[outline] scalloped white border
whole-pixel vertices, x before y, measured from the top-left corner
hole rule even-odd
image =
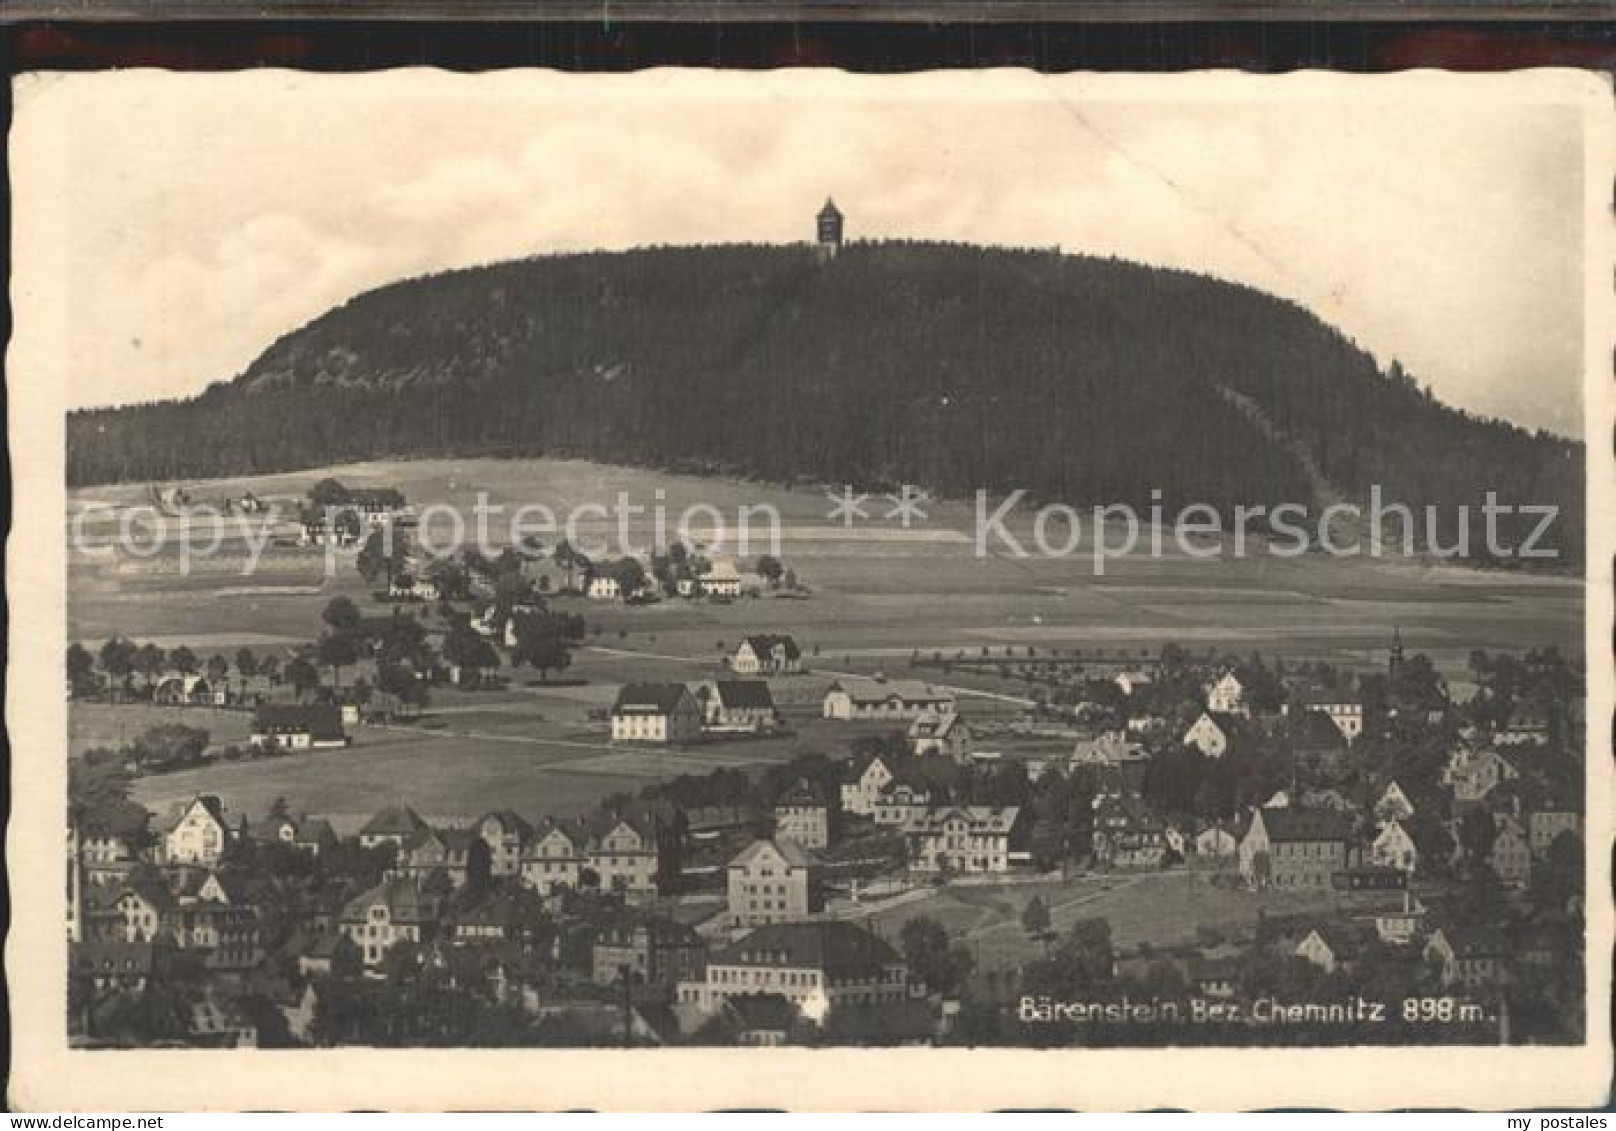
[[[1307,72],[1275,77],[1225,73],[1048,76],[1013,70],[860,77],[836,71],[719,72],[663,69],[609,77],[526,71],[467,76],[420,68],[361,75],[313,75],[283,71],[181,76],[203,96],[217,84],[295,84],[373,98],[407,86],[477,84],[595,101],[655,99],[697,88],[730,96],[833,100],[1096,100],[1232,102],[1320,98],[1358,103],[1560,104],[1583,115],[1586,180],[1588,552],[1588,1044],[1574,1048],[1013,1050],[401,1050],[86,1052],[66,1048],[63,996],[67,966],[60,909],[66,721],[61,663],[65,646],[64,439],[66,391],[28,375],[53,372],[47,351],[71,331],[72,313],[36,285],[52,271],[52,249],[72,217],[49,197],[71,140],[30,128],[34,103],[103,80],[102,75],[27,75],[16,80],[12,137],[14,337],[8,355],[14,522],[6,565],[11,617],[7,713],[13,756],[8,855],[13,916],[6,951],[13,1057],[9,1105],[14,1110],[466,1110],[589,1108],[620,1111],[733,1109],[978,1111],[1009,1107],[1096,1110],[1454,1107],[1482,1110],[1603,1105],[1612,1079],[1610,1016],[1612,765],[1612,562],[1616,549],[1616,466],[1612,453],[1616,238],[1609,197],[1616,178],[1616,121],[1608,78],[1567,69],[1466,76],[1428,70],[1376,77]],[[121,72],[119,82],[143,75],[175,81],[167,72]]]

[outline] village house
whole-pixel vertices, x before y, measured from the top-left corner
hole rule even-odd
[[[706,597],[727,598],[739,598],[742,593],[742,579],[732,559],[719,559],[712,564],[708,572],[700,576],[698,583],[701,594]]]
[[[1332,886],[1332,876],[1346,868],[1350,826],[1346,818],[1333,810],[1257,809],[1239,850],[1241,875],[1252,885],[1284,889],[1306,888],[1324,890]]]
[[[1005,873],[1025,858],[1023,810],[1016,806],[945,806],[931,809],[910,819],[902,828],[908,851],[910,869],[931,873],[942,871],[959,874]]]
[[[578,889],[585,860],[580,842],[568,828],[548,818],[532,836],[524,853],[521,872],[524,883],[546,897],[558,888]]]
[[[1442,986],[1473,990],[1496,987],[1504,981],[1509,950],[1507,940],[1501,932],[1490,928],[1444,925],[1433,931],[1425,946],[1424,953],[1426,960],[1438,964]]]
[[[790,1001],[804,1020],[821,1025],[834,1007],[862,1005],[898,1005],[907,999],[908,969],[892,945],[846,920],[764,925],[709,957],[700,978],[678,984],[678,1003],[699,1017],[712,1016],[731,997],[775,993]]]
[[[1113,681],[1125,696],[1131,697],[1149,686],[1154,682],[1150,673],[1137,669],[1127,669],[1115,674]]]
[[[1495,834],[1487,856],[1487,863],[1502,884],[1512,887],[1523,888],[1528,885],[1531,873],[1532,855],[1528,834],[1519,820],[1507,814],[1494,814]]]
[[[608,574],[595,574],[588,579],[585,592],[587,597],[594,600],[617,600],[622,596],[620,584],[616,577]]]
[[[344,728],[341,707],[329,704],[307,705],[281,704],[263,704],[256,708],[251,736],[253,746],[293,750],[305,750],[346,746],[350,740]]]
[[[118,992],[139,993],[145,990],[151,978],[153,966],[153,945],[149,942],[130,943],[111,940],[94,940],[75,944],[71,948],[70,965],[73,975],[90,982],[97,994]]]
[[[1406,946],[1413,942],[1422,929],[1427,909],[1414,893],[1406,887],[1396,890],[1370,892],[1363,896],[1348,897],[1347,912],[1352,919],[1371,926],[1380,940],[1387,945]]]
[[[152,699],[155,704],[179,706],[223,706],[228,701],[225,688],[216,688],[203,675],[174,672],[160,677],[153,688]]]
[[[515,876],[521,874],[524,846],[533,833],[532,825],[511,810],[498,810],[485,815],[475,829],[490,851],[490,871],[493,876]]]
[[[462,828],[435,829],[423,826],[407,839],[396,855],[392,874],[422,883],[440,871],[456,889],[467,883],[471,845],[478,835],[475,830]]]
[[[703,682],[697,689],[696,697],[702,711],[704,725],[709,731],[739,733],[769,733],[778,728],[779,717],[768,683],[762,679],[734,680],[720,680]]]
[[[597,934],[591,948],[592,981],[597,985],[617,986],[626,974],[632,985],[672,989],[681,981],[700,977],[707,952],[707,943],[690,927],[659,915],[644,918],[624,919],[606,925]]]
[[[1310,688],[1297,693],[1285,706],[1285,713],[1315,712],[1329,719],[1336,728],[1343,740],[1350,744],[1360,737],[1364,728],[1364,706],[1361,700],[1348,694],[1324,689]]]
[[[822,908],[813,857],[794,841],[777,839],[755,841],[727,865],[728,924],[734,928],[806,920]]]
[[[1193,845],[1196,855],[1203,858],[1222,860],[1234,857],[1238,850],[1238,842],[1232,833],[1220,826],[1214,825],[1203,830],[1194,838]]]
[[[1335,723],[1321,711],[1303,710],[1291,714],[1286,721],[1283,738],[1290,749],[1294,764],[1298,769],[1334,777],[1339,773],[1349,744]]]
[[[894,773],[881,756],[872,756],[866,760],[851,762],[841,785],[841,807],[844,812],[862,816],[873,816],[877,799],[883,789],[894,780]]]
[[[401,849],[428,825],[413,809],[406,805],[387,806],[375,814],[360,831],[359,836],[361,847],[368,849],[384,844],[389,844]]]
[[[923,782],[900,779],[889,781],[877,794],[871,815],[876,825],[885,828],[900,828],[916,818],[923,817],[932,806],[932,795],[930,790]]]
[[[190,863],[215,866],[222,856],[230,834],[223,805],[216,795],[198,795],[175,811],[161,837],[163,861],[171,863]]]
[[[419,945],[427,940],[437,917],[435,905],[412,879],[395,878],[386,880],[349,901],[341,912],[341,930],[357,948],[366,970],[372,972],[379,969],[389,949],[398,942],[406,941]]]
[[[1527,708],[1517,708],[1494,733],[1493,741],[1496,745],[1514,750],[1527,750],[1547,746],[1551,738],[1551,725],[1547,714]]]
[[[329,822],[322,818],[312,818],[304,814],[281,812],[269,814],[250,825],[250,837],[259,843],[286,845],[315,857],[335,846],[338,840]]]
[[[1391,780],[1386,786],[1373,808],[1375,818],[1381,822],[1407,820],[1414,815],[1415,809],[1413,804],[1397,781]]]
[[[1365,924],[1349,921],[1321,924],[1308,931],[1294,949],[1295,956],[1304,959],[1328,973],[1350,968],[1363,954],[1365,950],[1376,937],[1374,931]]]
[[[1249,715],[1249,710],[1245,702],[1245,688],[1233,671],[1226,671],[1205,687],[1207,711],[1215,715]]]
[[[75,836],[75,855],[80,862],[92,869],[101,865],[123,864],[134,860],[146,838],[149,813],[142,805],[124,800],[75,811],[71,829]]]
[[[1232,716],[1225,712],[1208,711],[1202,711],[1183,736],[1182,742],[1199,750],[1205,758],[1220,759],[1228,750],[1233,729]]]
[[[1147,760],[1149,754],[1139,743],[1129,738],[1125,731],[1107,730],[1097,734],[1083,735],[1077,738],[1067,764],[1073,768],[1096,766],[1115,766]]]
[[[1119,868],[1157,868],[1161,866],[1168,848],[1166,823],[1147,807],[1138,795],[1109,793],[1096,796],[1093,805],[1092,852],[1096,865]]]
[[[257,909],[232,903],[216,872],[187,868],[169,872],[167,877],[172,898],[163,923],[167,935],[178,948],[203,952],[204,962],[210,969],[239,971],[251,968],[261,960]]]
[[[1407,873],[1413,873],[1417,869],[1419,853],[1414,840],[1399,820],[1389,820],[1382,824],[1370,846],[1369,859],[1374,866],[1389,867]]]
[[[888,681],[882,678],[867,680],[838,681],[832,684],[823,700],[822,713],[824,718],[843,721],[864,720],[912,720],[927,712],[942,715],[955,713],[955,700],[951,693],[940,691],[920,681],[910,680]]]
[[[801,652],[793,637],[789,635],[758,634],[745,636],[728,662],[731,670],[740,675],[782,676],[801,673],[803,669]]]
[[[441,596],[438,584],[432,579],[424,577],[413,577],[401,572],[390,579],[387,592],[390,600],[436,602]]]
[[[818,788],[805,779],[800,779],[776,800],[774,807],[775,839],[793,842],[805,849],[814,850],[827,847],[830,839],[829,808]]]
[[[1518,778],[1518,773],[1510,763],[1495,751],[1489,749],[1477,750],[1461,748],[1451,754],[1441,776],[1442,783],[1451,789],[1456,803],[1469,804],[1480,803],[1501,782]]]
[[[957,758],[968,754],[972,738],[970,728],[956,711],[943,714],[927,710],[915,718],[910,725],[906,737],[910,753],[916,756],[939,754]]]
[[[1545,856],[1553,842],[1560,836],[1567,833],[1580,838],[1582,834],[1582,815],[1578,812],[1555,809],[1530,812],[1527,817],[1527,822],[1530,847],[1533,855],[1540,858]]]
[[[653,830],[641,820],[613,815],[593,819],[585,847],[585,865],[596,874],[601,890],[638,894],[655,894],[659,855]]]
[[[701,708],[687,687],[680,683],[630,683],[622,687],[611,710],[611,736],[613,741],[668,743],[685,743],[699,740],[702,728]]]

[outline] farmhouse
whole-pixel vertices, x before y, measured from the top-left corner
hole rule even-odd
[[[824,718],[837,720],[896,719],[912,720],[927,712],[943,715],[955,713],[955,700],[951,693],[940,691],[920,681],[907,680],[889,681],[878,679],[838,681],[831,685],[823,702],[822,713]]]
[[[931,809],[912,818],[901,827],[908,847],[911,869],[922,872],[985,873],[1005,873],[1022,853],[1025,823],[1019,806],[948,806]]]
[[[606,574],[597,574],[590,577],[587,584],[586,595],[589,599],[600,600],[616,600],[622,596],[620,584],[616,577]]]
[[[226,704],[226,693],[222,688],[216,690],[205,677],[195,674],[171,673],[160,678],[152,693],[153,702],[162,705],[193,706],[216,706]]]
[[[1114,766],[1144,760],[1148,755],[1142,746],[1128,738],[1126,732],[1112,730],[1093,735],[1081,735],[1076,742],[1068,764],[1074,768],[1089,766]]]
[[[703,1015],[715,1014],[729,998],[760,994],[779,994],[793,1004],[799,1014],[812,1023],[822,1024],[833,1007],[900,1004],[907,996],[908,971],[902,959],[889,943],[847,921],[773,924],[756,930],[708,958],[701,978],[679,983],[678,1003]]]
[[[629,683],[621,689],[611,711],[612,740],[666,743],[694,742],[701,736],[702,716],[696,699],[682,683]]]
[[[829,809],[819,790],[806,779],[800,779],[777,799],[774,806],[775,834],[777,839],[796,843],[803,848],[813,850],[827,847],[829,840]]]
[[[1241,873],[1250,883],[1277,888],[1303,888],[1324,889],[1331,886],[1332,876],[1346,868],[1349,833],[1348,819],[1333,810],[1257,809],[1239,850]]]
[[[916,717],[911,724],[906,736],[910,753],[917,756],[940,754],[958,758],[968,753],[972,737],[969,727],[957,712],[940,713],[928,710]]]
[[[699,578],[699,589],[703,596],[723,598],[738,598],[742,592],[742,579],[733,561],[728,559],[719,559],[713,563],[711,569]]]
[[[749,635],[743,639],[730,660],[731,670],[740,675],[779,675],[798,674],[803,670],[801,652],[793,637],[788,635]]]
[[[801,922],[821,910],[813,858],[802,846],[790,840],[777,838],[755,841],[727,865],[728,922],[731,927],[759,926],[772,923]]]
[[[419,832],[427,828],[427,823],[409,806],[397,805],[384,808],[374,815],[360,831],[360,846],[368,849],[383,844],[391,844],[400,849]]]
[[[350,739],[343,727],[341,707],[327,704],[313,705],[265,704],[258,707],[255,713],[251,741],[255,746],[294,750],[340,747],[348,744]]]
[[[705,728],[715,731],[762,733],[772,732],[778,725],[778,715],[768,683],[762,679],[720,680],[704,682],[697,688],[696,697],[701,706]]]

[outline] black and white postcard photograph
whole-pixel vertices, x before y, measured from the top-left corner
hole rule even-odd
[[[1186,1107],[1491,1107],[1602,1103],[1610,1082],[1612,122],[1610,83],[1575,71],[1347,76],[647,71],[622,75],[414,70],[362,74],[117,72],[24,74],[13,83],[10,434],[16,517],[8,549],[12,1106],[37,1110]]]

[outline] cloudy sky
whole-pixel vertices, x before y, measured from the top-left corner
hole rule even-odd
[[[780,74],[704,77],[663,72],[606,78],[541,74],[305,76],[282,72],[219,76],[133,73],[22,79],[13,144],[17,223],[35,237],[19,249],[19,326],[36,330],[33,377],[66,382],[72,404],[94,405],[187,395],[240,372],[270,341],[363,289],[422,272],[550,252],[656,243],[806,240],[822,199],[833,194],[848,216],[849,238],[898,236],[1046,246],[1206,271],[1301,301],[1387,362],[1394,357],[1453,404],[1574,435],[1581,430],[1583,178],[1580,113],[1560,105],[1505,96],[1483,76],[1420,98],[1361,81],[1343,98],[1295,80],[1234,90],[1001,73],[952,82]]]

